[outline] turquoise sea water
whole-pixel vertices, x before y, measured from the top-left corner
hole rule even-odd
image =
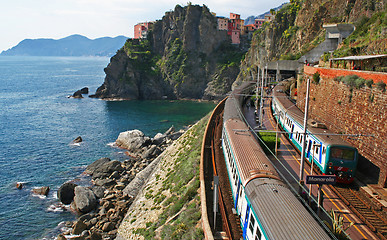
[[[122,150],[111,147],[109,143],[113,143],[121,131],[138,129],[150,136],[166,131],[172,124],[178,129],[194,122],[213,109],[215,104],[183,101],[131,101],[111,102],[88,98],[80,99],[67,98],[67,96],[84,87],[89,87],[90,93],[94,93],[97,87],[101,85],[105,76],[103,69],[109,62],[109,58],[29,57],[0,57],[0,208],[0,239],[35,239],[50,238],[57,233],[53,232],[60,222],[75,219],[74,215],[68,211],[60,211],[51,207],[57,203],[56,191],[64,182],[78,177],[87,165],[102,157],[109,157],[113,159],[124,160],[126,157]],[[32,195],[31,189],[42,186],[50,186],[51,190],[47,198],[42,198]],[[85,140],[78,147],[69,143],[79,135]],[[25,182],[25,186],[21,191],[15,188],[16,182]]]

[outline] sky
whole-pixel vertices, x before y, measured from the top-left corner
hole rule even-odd
[[[108,36],[111,37],[122,35],[129,37],[133,37],[133,28],[136,23],[148,21],[153,21],[161,19],[167,11],[173,10],[177,4],[185,6],[190,2],[193,4],[205,5],[219,16],[224,16],[228,17],[230,12],[240,14],[243,20],[252,15],[257,16],[288,1],[284,0],[224,0],[190,1],[166,0],[78,0],[2,0],[0,6],[0,52],[15,46],[21,41],[25,39],[50,38],[58,39],[75,34],[80,34],[92,39]]]

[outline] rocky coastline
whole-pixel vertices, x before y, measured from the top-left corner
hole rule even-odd
[[[61,234],[57,236],[57,240],[70,239],[89,239],[93,240],[100,239],[115,239],[117,234],[117,230],[125,216],[126,213],[142,186],[157,164],[157,156],[161,153],[186,131],[184,129],[177,131],[172,127],[163,134],[159,133],[152,138],[145,136],[140,130],[134,130],[123,132],[119,135],[116,141],[117,146],[126,149],[130,158],[122,162],[105,158],[98,159],[87,167],[83,174],[91,175],[91,186],[78,186],[72,182],[66,182],[58,189],[58,198],[63,204],[70,205],[71,210],[78,214],[78,218],[74,221],[70,221],[65,223]]]

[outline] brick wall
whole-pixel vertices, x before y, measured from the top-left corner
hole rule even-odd
[[[310,93],[310,117],[325,123],[327,127],[337,133],[374,135],[371,137],[350,138],[342,137],[348,142],[357,148],[362,156],[372,163],[359,162],[358,170],[368,175],[378,175],[378,185],[381,187],[386,187],[387,169],[387,93],[377,89],[375,87],[371,89],[366,87],[359,89],[350,90],[347,86],[342,83],[335,82],[333,79],[338,76],[355,74],[367,79],[374,78],[374,82],[383,81],[387,83],[387,74],[346,70],[322,68],[317,68],[305,66],[304,71],[304,80],[308,76],[311,80]],[[298,97],[297,104],[300,109],[304,109],[306,89],[306,80],[298,81]],[[317,70],[320,74],[320,81],[318,85],[314,84],[312,76]],[[371,164],[377,167],[371,169]]]

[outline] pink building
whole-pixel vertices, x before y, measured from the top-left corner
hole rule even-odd
[[[241,34],[240,30],[232,30],[231,32],[231,36],[232,44],[240,44],[240,34]]]
[[[237,29],[241,30],[243,25],[244,25],[244,20],[241,19],[239,14],[231,13],[230,14],[230,22],[234,23],[234,27]]]
[[[228,30],[228,25],[229,19],[223,17],[219,17],[217,18],[218,22],[218,30]]]
[[[146,38],[148,32],[150,27],[153,25],[153,22],[146,22],[144,23],[139,23],[134,26],[134,39]]]

